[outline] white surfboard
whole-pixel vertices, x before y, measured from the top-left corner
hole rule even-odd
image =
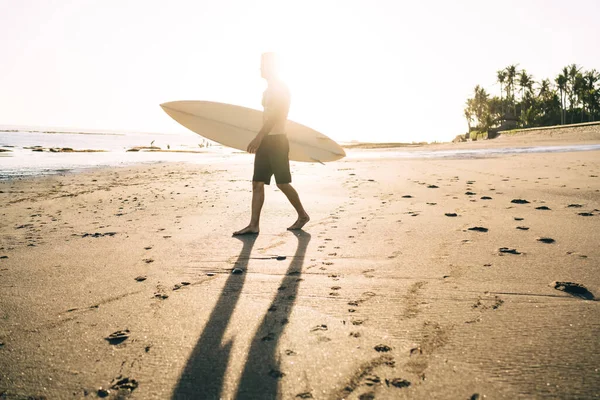
[[[175,120],[185,127],[206,138],[226,146],[245,151],[250,142],[254,139],[262,126],[263,120],[263,113],[259,110],[223,103],[204,101],[175,101],[161,104],[162,109]],[[294,161],[311,162],[325,162],[338,160],[346,156],[345,152],[341,146],[325,135],[301,124],[288,120],[286,126],[286,132],[290,146],[289,159]]]

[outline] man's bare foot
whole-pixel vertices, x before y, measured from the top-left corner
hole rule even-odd
[[[258,234],[259,232],[259,228],[251,225],[249,225],[243,229],[235,232],[234,231],[233,236],[244,235]]]
[[[291,226],[286,229],[290,230],[298,230],[302,229],[303,226],[310,221],[310,217],[307,215],[303,215],[305,216],[298,217],[297,221]]]

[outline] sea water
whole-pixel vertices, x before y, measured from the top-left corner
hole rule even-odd
[[[0,152],[0,180],[74,172],[92,168],[124,166],[143,163],[180,162],[203,164],[212,164],[243,161],[252,162],[251,155],[213,143],[209,147],[205,147],[207,141],[195,134],[169,134],[123,133],[116,132],[106,133],[93,132],[81,133],[72,132],[52,133],[22,130],[18,131],[4,131],[0,130],[0,149],[11,150],[7,152]],[[513,148],[427,150],[377,149],[372,150],[362,149],[347,150],[347,159],[408,158],[474,158],[529,153],[583,151],[600,150],[600,145],[569,145],[567,146],[540,146]],[[151,144],[164,150],[173,150],[196,151],[196,153],[164,152],[130,152],[126,150],[139,146],[150,146]],[[44,148],[71,148],[75,150],[101,150],[105,152],[34,152],[29,147],[40,146]]]
[[[235,156],[241,156],[240,152],[211,143],[209,148],[205,146],[210,142],[195,134],[100,133],[48,133],[37,131],[0,131],[0,149],[10,150],[6,152],[0,152],[0,179],[4,180],[13,178],[55,174],[101,167],[124,166],[143,163],[178,162],[209,163],[222,163]],[[131,148],[151,145],[165,150],[169,149],[173,152],[153,152],[148,151],[128,152]],[[74,150],[102,150],[102,152],[48,152],[48,148],[70,148]],[[44,148],[44,152],[36,152],[30,148],[37,146]],[[175,151],[193,151],[196,153],[181,153]]]

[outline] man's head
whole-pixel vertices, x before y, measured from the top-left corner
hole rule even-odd
[[[276,53],[272,52],[268,52],[261,55],[261,77],[267,80],[275,79],[278,75],[277,64],[277,58]]]

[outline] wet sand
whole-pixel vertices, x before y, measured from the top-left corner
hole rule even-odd
[[[249,165],[246,161],[214,166],[175,164],[130,167],[0,183],[0,398],[93,398],[102,395],[149,399],[235,398],[244,399],[438,399],[595,398],[600,390],[600,309],[599,238],[600,230],[600,151],[515,155],[470,159],[349,159],[324,165],[293,164],[294,183],[312,219],[302,232],[285,231],[295,218],[292,208],[274,185],[267,189],[260,236],[231,237],[231,233],[248,223],[250,198]]]

